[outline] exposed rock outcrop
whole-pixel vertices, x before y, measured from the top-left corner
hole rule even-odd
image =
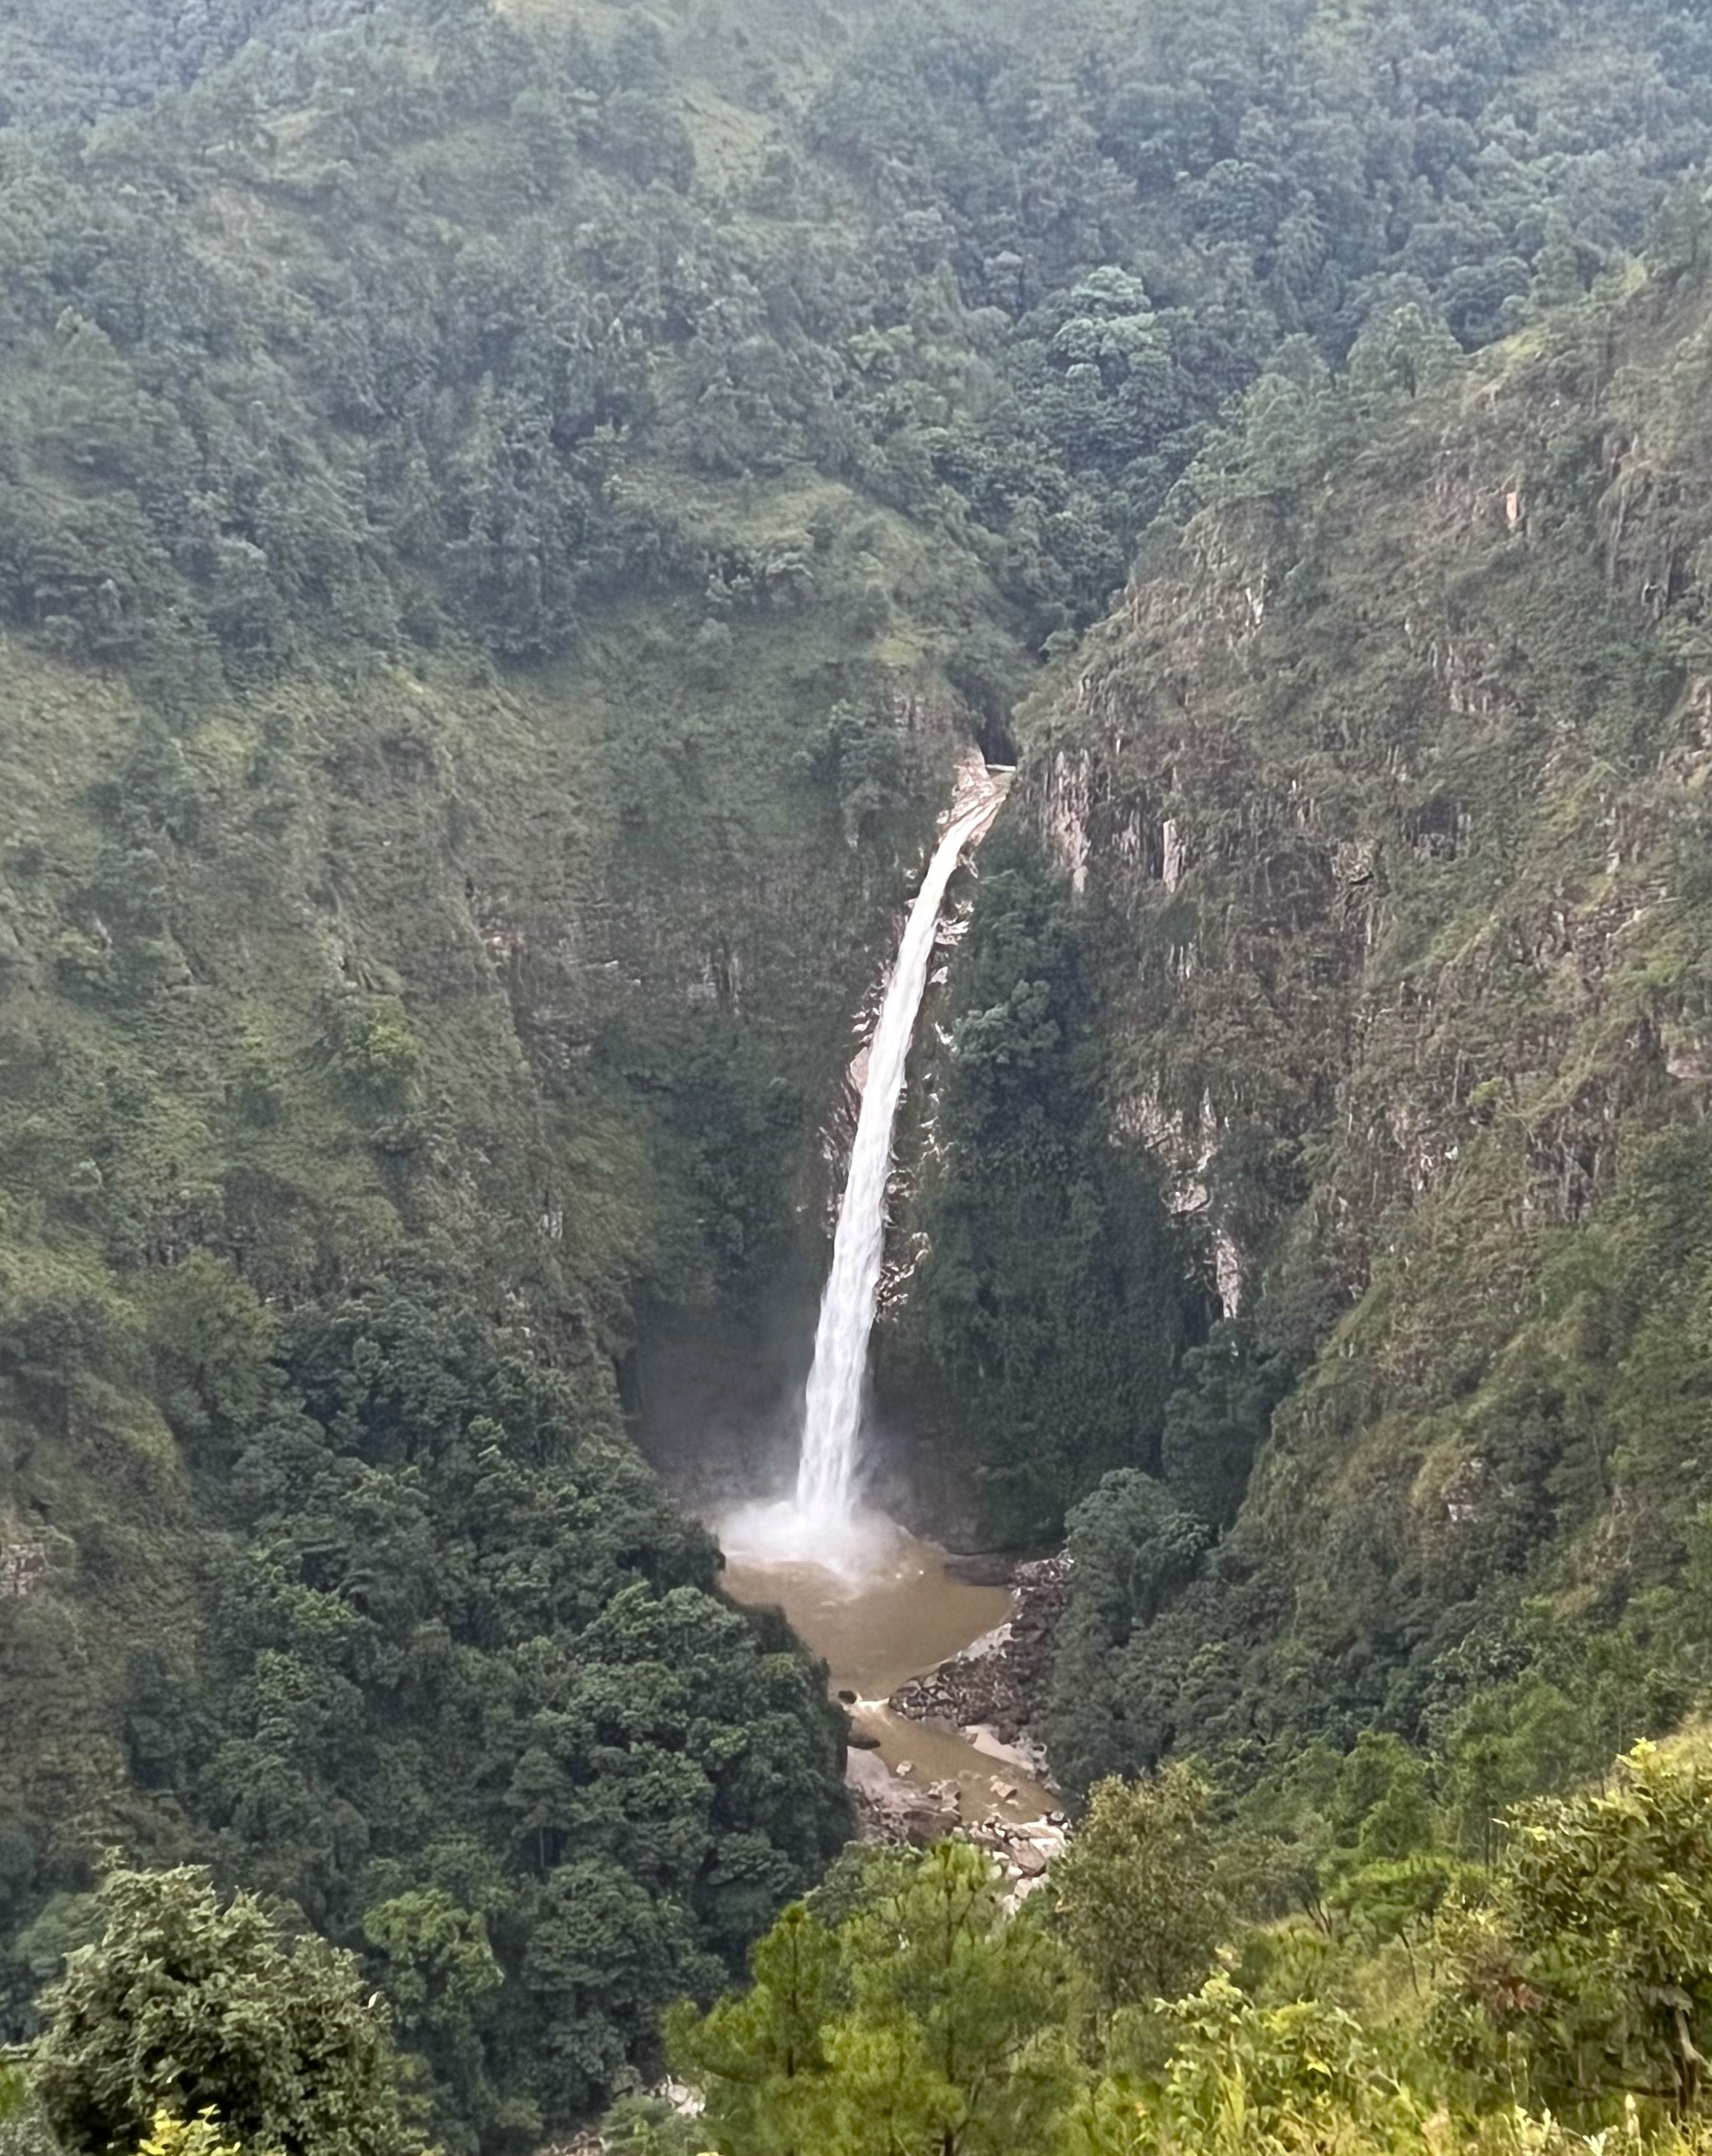
[[[1069,1597],[1068,1559],[1060,1555],[1016,1565],[1012,1576],[1012,1611],[1005,1623],[931,1671],[900,1688],[889,1702],[893,1711],[912,1719],[938,1722],[990,1736],[993,1757],[1008,1760],[1038,1779],[1048,1768],[1038,1731],[1049,1686],[1055,1630]]]
[[[961,1821],[956,1784],[946,1782],[923,1784],[889,1767],[875,1751],[853,1749],[847,1757],[846,1781],[855,1803],[859,1840],[896,1842],[922,1847],[958,1831]]]

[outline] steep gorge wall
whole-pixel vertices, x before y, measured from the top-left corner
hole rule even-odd
[[[818,1115],[839,1070],[846,1026],[937,803],[959,719],[931,675],[893,677],[881,727],[896,743],[894,793],[858,830],[816,755],[848,680],[824,641],[739,623],[729,680],[689,680],[670,636],[618,615],[597,624],[574,665],[509,679],[450,654],[409,669],[357,660],[228,701],[174,728],[117,680],[12,645],[1,656],[0,784],[11,807],[0,867],[0,1650],[9,1726],[0,1797],[82,1822],[86,1846],[131,1838],[124,1699],[134,1647],[189,1651],[202,1626],[207,1471],[223,1370],[268,1323],[379,1280],[454,1280],[519,1352],[572,1373],[590,1430],[618,1430],[618,1362],[674,1311],[698,1309],[733,1352],[746,1297],[790,1250]]]
[[[1281,1565],[1299,1627],[1334,1656],[1392,1664],[1454,1630],[1495,1578],[1614,1593],[1670,1565],[1682,1517],[1712,1479],[1695,1446],[1663,1508],[1645,1432],[1619,1440],[1611,1392],[1633,1327],[1565,1269],[1635,1261],[1661,1142],[1702,1129],[1712,1074],[1712,896],[1704,871],[1712,759],[1707,295],[1691,276],[1646,285],[1611,316],[1592,305],[1457,369],[1447,386],[1377,412],[1322,404],[1287,483],[1241,478],[1148,562],[1064,689],[1028,715],[1025,770],[1014,805],[1087,911],[1110,926],[1109,1124],[1115,1143],[1153,1158],[1227,1311],[1293,1297],[1318,1308],[1321,1353],[1279,1414],[1243,1517],[1243,1536]],[[1700,1306],[1699,1226],[1669,1248],[1659,1295]],[[1701,1383],[1699,1336],[1682,1348],[1681,1393]]]

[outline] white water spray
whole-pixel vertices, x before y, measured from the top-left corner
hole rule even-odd
[[[799,1469],[794,1500],[746,1509],[725,1523],[722,1536],[729,1550],[767,1561],[812,1563],[846,1573],[869,1570],[894,1533],[889,1522],[864,1516],[859,1510],[861,1436],[865,1374],[882,1265],[893,1132],[944,896],[964,845],[984,829],[1002,802],[1003,791],[986,779],[978,800],[960,805],[940,840],[914,902],[870,1047],[859,1119],[837,1229],[832,1266],[822,1301],[807,1394]]]

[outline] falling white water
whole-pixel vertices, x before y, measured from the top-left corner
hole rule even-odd
[[[937,847],[913,906],[869,1051],[867,1075],[838,1225],[832,1266],[822,1301],[807,1388],[796,1504],[804,1520],[837,1532],[850,1520],[856,1500],[864,1378],[883,1257],[886,1199],[894,1122],[944,895],[964,843],[992,811],[985,800],[952,821]]]
[[[882,1264],[893,1131],[943,899],[963,846],[992,819],[1003,796],[987,779],[976,801],[960,804],[935,850],[911,911],[870,1047],[858,1124],[837,1229],[832,1267],[822,1300],[806,1400],[800,1463],[794,1500],[746,1509],[723,1526],[727,1550],[770,1562],[807,1562],[849,1573],[870,1571],[894,1536],[889,1522],[863,1515],[859,1508],[861,1437],[866,1367]]]

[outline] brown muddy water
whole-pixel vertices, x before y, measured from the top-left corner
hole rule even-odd
[[[973,1585],[949,1576],[945,1552],[899,1532],[889,1550],[862,1577],[852,1579],[802,1562],[728,1558],[723,1584],[734,1599],[749,1606],[780,1605],[807,1645],[828,1663],[830,1688],[857,1694],[851,1719],[879,1738],[879,1754],[893,1769],[907,1763],[913,1783],[955,1782],[962,1817],[970,1823],[996,1814],[1012,1823],[1039,1819],[1062,1801],[1039,1784],[946,1724],[926,1724],[895,1715],[884,1703],[905,1681],[925,1673],[1006,1621],[1010,1604],[1007,1589]]]

